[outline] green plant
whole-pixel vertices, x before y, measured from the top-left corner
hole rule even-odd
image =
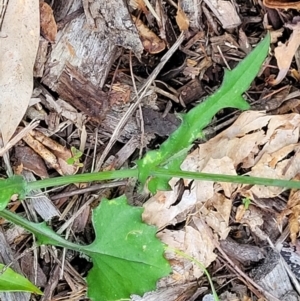
[[[83,154],[82,152],[78,150],[74,147],[72,145],[71,149],[72,157],[68,158],[66,162],[70,165],[76,165],[78,167],[82,167],[83,165],[79,160]]]
[[[59,236],[44,223],[33,223],[5,209],[12,196],[17,194],[20,199],[24,198],[31,190],[74,183],[107,180],[112,179],[134,177],[138,178],[142,185],[148,184],[149,190],[154,194],[158,189],[162,190],[169,189],[168,181],[172,177],[177,177],[216,181],[222,181],[249,184],[270,185],[291,188],[300,188],[300,182],[262,178],[209,174],[181,171],[180,166],[192,144],[201,134],[201,130],[207,125],[215,114],[222,108],[231,107],[241,109],[247,109],[248,105],[241,95],[247,90],[257,73],[267,54],[271,36],[268,35],[233,71],[226,71],[223,83],[220,89],[212,95],[205,101],[183,116],[181,126],[162,144],[158,150],[148,152],[142,159],[137,161],[137,167],[133,169],[104,172],[61,177],[31,182],[24,181],[22,177],[17,176],[0,181],[0,215],[7,220],[23,227],[36,235],[39,244],[50,244],[75,250],[87,254],[93,260],[93,267],[87,278],[88,296],[93,300],[116,300],[129,297],[133,293],[141,294],[154,288],[157,280],[171,272],[168,263],[163,256],[164,246],[155,236],[155,228],[142,223],[141,216],[142,209],[127,205],[125,197],[110,201],[104,200],[93,212],[93,223],[97,239],[90,245],[86,246],[76,244],[68,241]]]
[[[242,203],[244,206],[247,211],[251,203],[251,199],[247,197],[242,199]]]
[[[0,263],[0,291],[10,291],[17,292],[19,291],[30,292],[38,294],[42,294],[42,292],[28,280],[26,278],[12,270],[12,269]]]

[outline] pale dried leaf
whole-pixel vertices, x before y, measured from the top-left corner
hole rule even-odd
[[[184,230],[174,231],[168,230],[164,230],[157,235],[161,240],[172,248],[180,250],[186,254],[197,260],[207,267],[215,260],[217,256],[213,251],[215,247],[212,241],[208,232],[209,231],[199,218],[193,217],[192,220],[196,227],[186,226]],[[194,263],[177,255],[171,251],[167,251],[166,256],[172,266],[173,274],[163,279],[164,285],[182,284],[200,277],[203,275],[203,271]]]
[[[256,165],[252,169],[248,174],[252,176],[261,177],[281,179],[291,179],[298,173],[300,166],[300,155],[297,153],[293,159],[293,164],[289,165],[291,158],[288,158],[289,155],[297,150],[298,146],[296,144],[292,144],[281,148],[277,151],[270,153],[265,153]],[[249,189],[256,197],[261,198],[269,198],[277,196],[285,190],[284,188],[269,186],[260,186],[256,185]]]
[[[172,179],[169,183],[173,189],[170,191],[163,191],[159,192],[148,200],[144,205],[143,220],[148,223],[155,225],[159,228],[163,228],[170,224],[173,220],[174,224],[176,224],[177,220],[175,220],[176,216],[192,207],[196,202],[195,194],[191,194],[187,192],[184,193],[182,197],[182,201],[178,204],[174,206],[172,205],[176,202],[179,192],[179,186],[175,185],[179,179]]]
[[[290,37],[289,42],[288,40],[285,44],[279,43],[275,50],[274,49],[276,60],[277,58],[277,63],[279,70],[279,72],[276,78],[276,79],[270,81],[271,85],[276,85],[280,83],[285,77],[289,69],[294,56],[299,46],[300,42],[300,22],[294,25],[289,25],[288,27],[293,30],[293,32]]]
[[[205,221],[214,231],[214,232],[218,234],[221,240],[225,240],[227,237],[231,229],[229,226],[229,220],[232,204],[231,200],[226,198],[223,194],[216,193],[206,204],[201,210],[201,214]]]
[[[35,0],[29,0],[24,4],[17,0],[10,0],[5,15],[2,26],[2,34],[0,38],[0,63],[1,67],[0,78],[0,133],[2,134],[4,145],[6,145],[18,126],[27,109],[30,99],[33,87],[33,68],[38,47],[39,41],[39,1]]]
[[[240,220],[239,222],[242,224],[248,225],[253,232],[262,240],[266,240],[266,236],[262,230],[260,228],[264,223],[264,212],[259,208],[255,206],[251,205],[250,205],[248,209],[249,210],[246,210],[243,216]]]
[[[180,30],[180,31],[184,31],[188,30],[189,26],[189,21],[184,11],[179,7],[178,8],[176,16],[176,22]]]

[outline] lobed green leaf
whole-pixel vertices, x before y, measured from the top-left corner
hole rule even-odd
[[[143,209],[138,207],[134,207],[127,204],[126,196],[123,196],[110,201],[104,199],[96,209],[94,209],[92,219],[96,237],[94,242],[87,246],[79,245],[68,241],[58,235],[44,223],[34,223],[23,218],[7,210],[0,211],[0,216],[26,229],[36,235],[38,244],[49,244],[63,247],[84,253],[90,257],[93,263],[93,267],[90,271],[87,278],[88,290],[88,295],[91,300],[99,301],[118,300],[128,298],[132,294],[142,294],[148,291],[155,289],[158,279],[169,274],[171,270],[169,263],[164,257],[164,245],[156,236],[156,228],[143,223],[141,216]]]
[[[171,271],[168,261],[164,257],[164,246],[160,240],[156,237],[156,228],[143,223],[141,216],[143,209],[138,207],[134,207],[127,204],[126,196],[123,196],[111,201],[103,200],[99,206],[93,212],[93,223],[96,234],[96,239],[91,245],[84,247],[83,252],[90,256],[93,262],[93,267],[89,273],[87,278],[88,288],[88,297],[92,300],[118,300],[123,298],[127,298],[132,294],[142,294],[148,291],[155,289],[157,280],[162,277],[168,275]]]

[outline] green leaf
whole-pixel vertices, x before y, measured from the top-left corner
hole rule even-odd
[[[104,199],[100,204],[93,212],[93,223],[96,234],[96,238],[93,244],[86,247],[82,251],[91,257],[93,262],[93,267],[89,273],[87,278],[88,288],[88,297],[94,300],[116,300],[124,298],[128,298],[131,294],[142,294],[148,291],[155,289],[157,280],[162,277],[168,275],[171,271],[168,261],[164,257],[164,246],[156,236],[156,228],[148,225],[142,222],[141,216],[143,208],[128,206],[125,196],[110,201]]]
[[[97,301],[116,300],[127,298],[132,294],[142,294],[150,290],[155,289],[157,280],[162,277],[168,275],[171,271],[170,265],[164,257],[164,252],[165,246],[156,236],[156,228],[143,223],[141,216],[143,208],[133,207],[127,204],[126,196],[123,196],[111,201],[103,200],[100,204],[93,212],[93,222],[96,238],[94,242],[87,246],[79,245],[68,241],[57,234],[44,223],[34,223],[23,218],[7,210],[0,211],[0,216],[22,227],[35,234],[39,244],[50,244],[63,247],[84,253],[90,257],[93,263],[93,267],[87,276],[88,292],[89,299]]]
[[[6,179],[1,179],[0,182],[0,192],[1,190],[0,197],[0,210],[4,210],[11,199],[14,195],[18,196],[18,198],[23,199],[25,196],[27,183],[23,179],[23,177],[19,176],[13,176],[13,177]]]
[[[158,150],[148,152],[142,159],[137,161],[137,165],[139,170],[139,181],[144,185],[152,172],[155,168],[162,167],[171,170],[178,170],[185,157],[183,155],[181,160],[171,160],[173,156],[190,147],[195,140],[201,136],[201,132],[209,123],[215,114],[223,108],[230,107],[244,110],[249,108],[248,104],[241,95],[246,91],[257,74],[268,52],[270,41],[269,33],[264,40],[242,61],[238,65],[234,70],[230,71],[226,70],[223,82],[220,88],[206,100],[194,108],[182,117],[182,122],[178,129],[170,135],[170,137],[162,144]],[[151,179],[148,184],[149,190],[154,194],[160,187],[166,187],[170,178],[163,178],[157,177]]]
[[[5,265],[0,263],[0,291],[20,292],[20,291],[36,293],[37,294],[43,294],[39,289],[23,276],[15,272],[10,268],[6,268],[6,266]]]

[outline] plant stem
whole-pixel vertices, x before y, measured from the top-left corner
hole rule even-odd
[[[300,181],[299,181],[265,178],[260,177],[242,176],[215,174],[183,171],[179,170],[174,171],[163,168],[157,168],[150,171],[150,176],[167,178],[174,177],[198,180],[212,181],[217,182],[228,182],[253,185],[275,186],[290,189],[300,189]],[[28,192],[29,191],[42,188],[58,186],[67,184],[87,182],[109,180],[134,177],[138,179],[139,171],[136,167],[135,169],[128,169],[113,171],[109,171],[94,173],[90,173],[78,175],[73,175],[41,180],[27,183]]]
[[[125,170],[108,171],[93,173],[80,174],[76,175],[65,176],[53,178],[45,179],[27,183],[27,187],[29,191],[44,188],[58,186],[75,183],[98,181],[117,179],[134,177],[137,178],[138,176],[138,169],[123,169]]]
[[[0,211],[0,216],[9,221],[13,223],[22,227],[35,235],[39,238],[41,238],[40,242],[43,244],[50,244],[70,249],[80,252],[84,247],[66,240],[57,234],[44,223],[35,223],[21,217],[17,214],[5,209],[5,210]]]
[[[168,178],[173,177],[190,179],[206,181],[223,182],[228,182],[244,184],[255,185],[273,186],[286,188],[291,189],[300,189],[300,181],[286,180],[266,178],[245,176],[240,176],[217,174],[204,173],[181,171],[172,171],[167,169],[161,168],[157,168],[150,171],[150,176],[158,177],[164,177]]]

